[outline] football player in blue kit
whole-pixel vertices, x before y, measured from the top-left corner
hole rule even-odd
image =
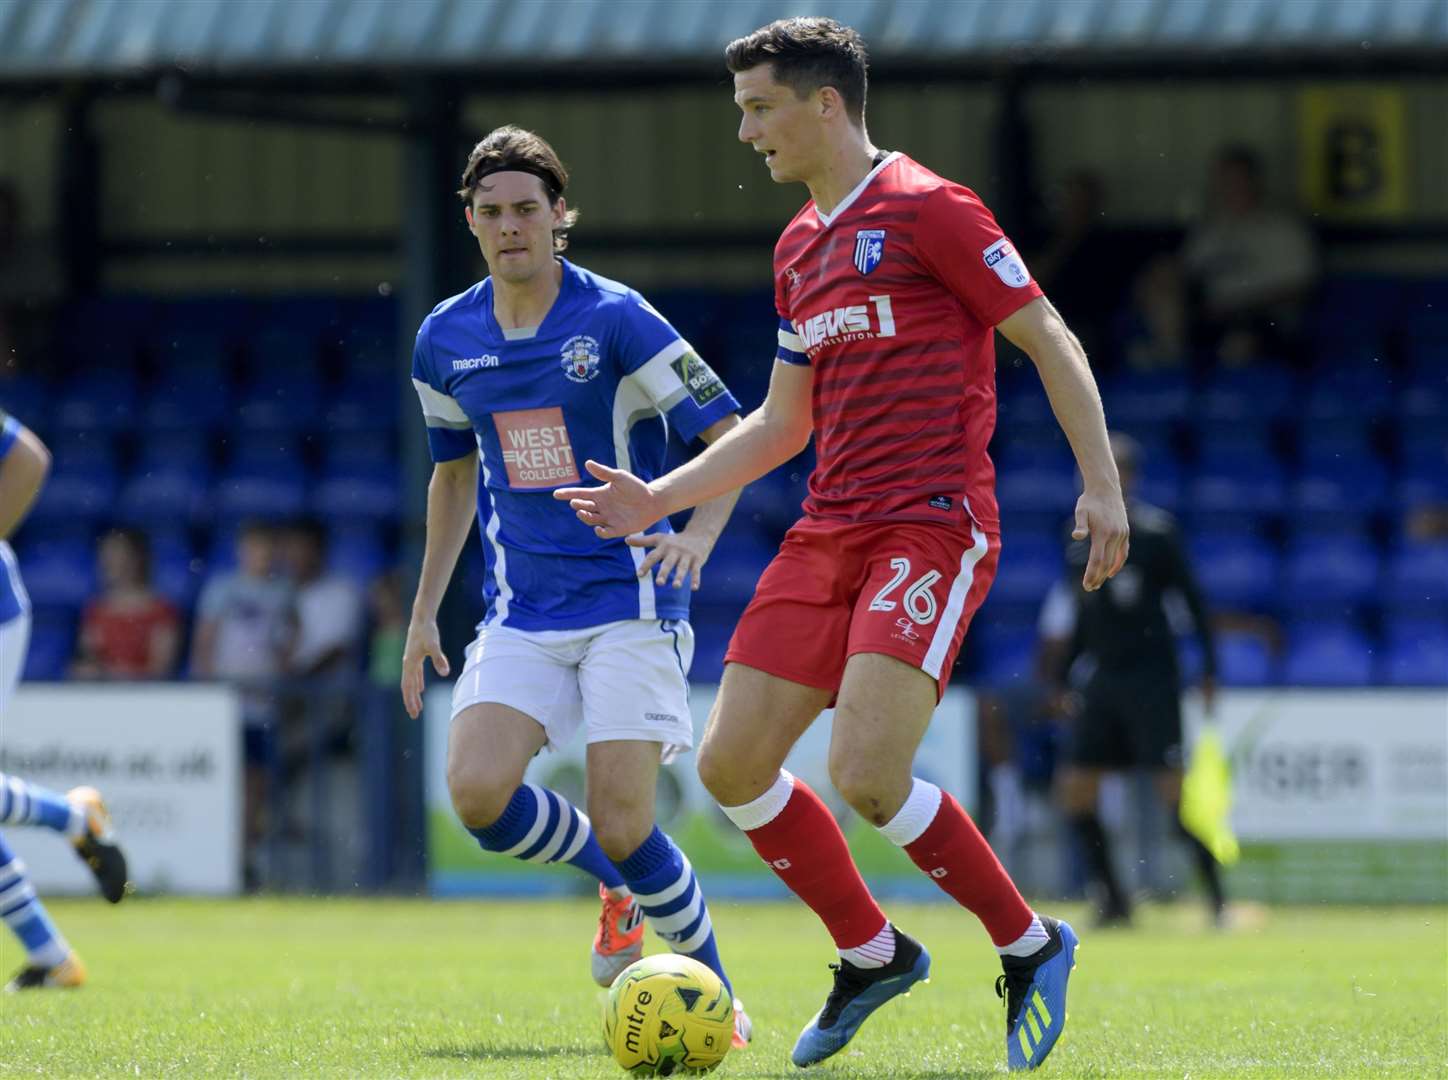
[[[49,469],[50,454],[38,437],[0,409],[0,736],[11,708],[27,650],[30,627],[30,605],[8,537],[20,524],[39,492]],[[62,795],[0,771],[0,825],[45,827],[66,837],[95,876],[105,898],[115,904],[124,897],[127,883],[127,864],[114,838],[109,814],[96,789],[82,786]],[[8,992],[47,988],[74,988],[85,984],[85,965],[53,923],[29,879],[25,865],[0,836],[0,918],[18,938],[26,953],[25,965],[3,988]]]
[[[658,766],[694,742],[686,679],[693,650],[688,598],[737,498],[737,491],[697,507],[686,528],[676,534],[666,520],[630,540],[602,540],[578,528],[571,509],[551,498],[553,489],[580,482],[582,461],[596,459],[648,478],[662,474],[670,425],[685,439],[712,442],[739,423],[738,402],[677,331],[638,293],[561,258],[575,214],[563,199],[568,176],[552,146],[535,134],[508,125],[491,132],[471,153],[461,181],[465,215],[489,268],[490,277],[434,308],[417,333],[412,374],[424,414],[434,466],[429,486],[425,553],[405,646],[402,691],[410,715],[420,714],[425,659],[444,677],[451,667],[440,646],[435,615],[476,512],[485,559],[484,615],[454,688],[446,777],[455,812],[484,850],[537,863],[569,863],[598,879],[603,906],[592,952],[592,975],[603,986],[641,955],[644,918],[673,950],[707,964],[728,984],[699,882],[682,852],[653,821]],[[560,747],[581,728],[586,736],[587,814],[554,791],[522,782],[527,764],[541,749]],[[748,1042],[750,1022],[736,999],[735,1046]]]

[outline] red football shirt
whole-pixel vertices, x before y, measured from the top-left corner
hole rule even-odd
[[[989,211],[971,190],[942,178],[900,153],[886,157],[829,215],[821,215],[812,200],[794,217],[776,245],[774,260],[776,304],[780,319],[778,360],[813,366],[813,414],[817,461],[804,506],[806,514],[845,521],[918,520],[998,528],[993,466],[986,452],[996,417],[994,326],[1043,293]]]

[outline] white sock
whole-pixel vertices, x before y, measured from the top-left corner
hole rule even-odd
[[[857,947],[839,950],[839,956],[858,968],[869,969],[883,967],[893,959],[895,951],[895,935],[893,925],[887,921],[884,926],[872,939]]]
[[[885,838],[903,848],[917,840],[934,821],[942,801],[941,788],[917,777],[912,780],[912,788],[904,803],[894,817],[878,829]]]
[[[1049,935],[1038,916],[1033,913],[1032,921],[1024,933],[1014,941],[1004,946],[997,946],[997,952],[1003,956],[1025,957],[1033,954],[1049,942]]]
[[[742,831],[747,832],[761,827],[773,820],[782,812],[793,791],[794,777],[786,770],[781,769],[776,779],[766,791],[751,802],[737,806],[720,806],[723,813]]]
[[[626,899],[632,896],[630,888],[626,884],[613,888],[607,888],[607,892],[610,898],[616,901]]]

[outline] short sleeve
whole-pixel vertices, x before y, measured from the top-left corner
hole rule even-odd
[[[667,320],[639,294],[631,292],[622,304],[616,339],[618,361],[625,380],[632,381],[655,407],[666,415],[670,423],[686,441],[697,437],[720,419],[739,411],[739,404],[719,377]]]
[[[958,185],[944,185],[927,196],[916,221],[915,247],[920,260],[984,326],[994,327],[1043,293],[1010,240],[1003,233],[991,212],[971,191]]]
[[[430,454],[434,462],[455,460],[476,451],[476,443],[471,423],[457,401],[448,394],[437,377],[432,355],[430,335],[431,320],[425,320],[418,332],[413,354],[412,381],[419,398],[426,425]]]
[[[23,428],[19,421],[0,409],[0,461],[6,457],[18,439]]]
[[[212,620],[221,617],[227,606],[231,580],[229,575],[221,577],[211,577],[205,584],[200,594],[197,605],[198,618],[205,620]]]

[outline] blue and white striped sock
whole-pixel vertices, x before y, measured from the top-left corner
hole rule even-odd
[[[624,878],[598,845],[588,816],[554,791],[525,783],[515,791],[507,807],[497,821],[485,828],[468,830],[485,850],[536,863],[565,862],[584,870],[610,889],[617,889],[624,885]]]
[[[29,783],[16,776],[0,773],[0,824],[47,827],[78,840],[85,832],[85,816],[81,809],[74,806],[61,795],[49,790]]]
[[[656,826],[641,846],[618,866],[625,881],[656,932],[674,952],[691,957],[712,969],[733,993],[719,956],[711,921],[702,891],[688,860],[674,842]]]
[[[0,918],[15,934],[25,948],[30,964],[49,969],[62,963],[70,953],[70,947],[53,924],[25,873],[25,866],[0,836]]]

